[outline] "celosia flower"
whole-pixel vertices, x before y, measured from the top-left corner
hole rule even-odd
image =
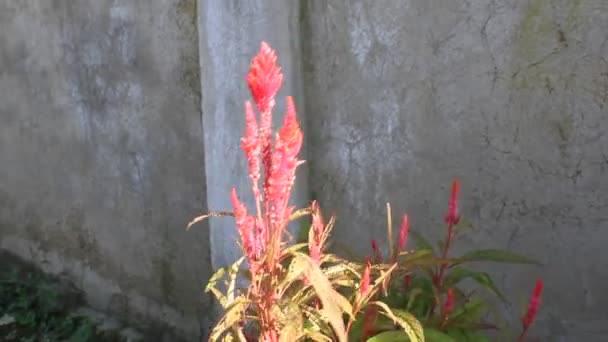
[[[237,196],[235,189],[233,187],[231,194],[231,200],[233,205],[236,223],[242,241],[243,247],[250,262],[255,261],[256,243],[254,234],[255,224],[255,218],[247,216],[247,209],[244,204],[241,203]]]
[[[272,202],[271,221],[273,224],[282,229],[283,223],[286,219],[286,210],[290,192],[295,180],[295,175],[296,169],[302,162],[296,158],[301,148],[303,139],[302,132],[296,119],[295,107],[292,98],[288,96],[287,101],[287,112],[284,121],[283,126],[278,133],[277,136],[268,185],[269,185],[267,199]]]
[[[360,293],[361,297],[365,297],[369,292],[370,291],[371,279],[371,264],[368,256],[366,259],[366,266],[365,266],[361,281],[360,289]]]
[[[260,176],[260,162],[259,158],[260,152],[260,145],[258,137],[258,130],[256,116],[250,103],[248,100],[245,105],[245,112],[246,126],[245,135],[241,140],[242,148],[246,155],[249,168],[249,175],[252,181],[253,191],[257,200],[260,194],[259,193],[258,183]]]
[[[269,174],[272,162],[272,148],[271,144],[272,124],[272,110],[275,104],[275,97],[278,90],[281,86],[283,78],[280,67],[276,64],[277,58],[275,51],[265,42],[262,42],[259,53],[253,58],[250,69],[247,76],[247,80],[252,96],[261,115],[259,135],[260,148],[262,156],[262,162],[265,170],[264,193],[266,197],[269,186]]]
[[[453,183],[452,188],[451,194],[448,207],[448,211],[445,217],[445,221],[451,225],[455,225],[459,222],[460,218],[458,212],[458,203],[459,183],[456,178]]]
[[[253,58],[249,72],[247,76],[247,81],[253,98],[257,106],[259,111],[263,113],[271,111],[275,103],[274,98],[278,90],[281,86],[283,78],[280,67],[276,65],[277,57],[275,52],[266,42],[262,42],[259,53]]]
[[[443,312],[444,319],[448,319],[447,318],[452,311],[453,309],[454,303],[454,299],[453,292],[452,288],[449,288],[447,292],[446,300],[444,304],[443,311]]]
[[[407,214],[404,214],[400,232],[399,234],[398,247],[398,251],[401,252],[403,251],[407,243],[408,234],[409,230],[409,219]]]
[[[379,250],[377,242],[375,239],[372,239],[371,244],[374,257],[374,262],[377,264],[382,263],[382,256],[380,251]]]
[[[525,333],[534,321],[538,312],[540,306],[541,296],[543,288],[543,282],[540,277],[537,282],[530,300],[527,310],[526,315],[522,318],[523,330]]]

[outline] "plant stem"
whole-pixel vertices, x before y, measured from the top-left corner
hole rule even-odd
[[[453,236],[453,226],[454,226],[452,222],[450,222],[448,226],[448,235],[446,239],[446,243],[444,244],[444,248],[442,254],[442,259],[446,259],[447,255]],[[440,268],[439,275],[438,273],[437,280],[437,287],[441,286],[442,279],[444,274],[447,267],[447,264],[443,263]]]
[[[523,330],[519,336],[518,338],[518,342],[524,342],[524,338],[526,333],[526,330]]]
[[[448,232],[447,236],[441,256],[442,259],[446,259],[447,255],[453,236],[453,229],[454,225],[451,220],[448,224]],[[447,264],[443,263],[434,278],[433,281],[439,292],[442,284],[442,279],[444,275],[445,271],[447,267]],[[434,303],[430,310],[429,317],[433,315],[435,308],[439,303]]]

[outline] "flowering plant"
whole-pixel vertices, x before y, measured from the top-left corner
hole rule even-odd
[[[483,321],[488,305],[473,292],[467,292],[458,286],[464,279],[471,279],[499,297],[503,298],[488,274],[463,267],[466,263],[479,261],[533,263],[530,259],[506,251],[494,250],[477,250],[455,258],[449,257],[448,253],[461,222],[458,207],[459,182],[454,180],[446,217],[447,235],[437,250],[417,232],[410,232],[408,215],[404,216],[394,249],[390,208],[388,214],[389,258],[384,261],[376,241],[372,241],[373,260],[368,257],[363,263],[347,260],[326,252],[327,241],[335,221],[334,216],[326,223],[317,202],[299,211],[288,203],[297,168],[304,162],[297,157],[304,139],[297,120],[293,98],[287,97],[285,118],[276,138],[272,139],[272,112],[275,105],[275,96],[282,83],[282,76],[275,52],[263,41],[260,51],[253,59],[247,80],[256,108],[260,113],[259,123],[252,104],[245,102],[246,129],[241,146],[247,158],[256,211],[251,215],[233,188],[231,194],[233,212],[214,212],[195,218],[188,226],[213,216],[233,216],[239,233],[243,256],[230,266],[218,270],[209,281],[206,290],[215,296],[225,312],[211,333],[209,341],[242,341],[360,341],[378,342],[387,341],[488,341],[481,331],[497,327]],[[523,328],[518,341],[523,340],[538,311],[543,284],[539,278],[526,314],[522,319]],[[288,228],[289,223],[305,216],[312,216],[311,225],[304,230],[304,239],[293,244]],[[409,234],[416,241],[417,250],[406,250]],[[249,283],[245,288],[236,287],[239,276]]]
[[[388,205],[389,264],[397,264],[387,294],[377,299],[395,308],[400,308],[413,314],[424,325],[424,335],[428,341],[446,342],[451,341],[490,341],[482,331],[499,328],[495,325],[483,320],[490,308],[488,303],[477,293],[478,289],[467,291],[459,286],[462,281],[470,279],[504,301],[504,297],[495,285],[489,274],[464,267],[466,263],[482,261],[533,264],[532,260],[507,251],[489,249],[472,251],[458,257],[449,257],[449,251],[457,233],[464,227],[458,209],[459,183],[457,179],[453,183],[445,221],[447,225],[445,240],[439,242],[438,249],[434,248],[423,236],[416,232],[410,232],[417,246],[417,250],[407,250],[406,245],[410,231],[408,214],[404,215],[397,241],[397,248],[393,248],[390,220],[391,214]],[[391,323],[376,314],[373,307],[356,324],[352,339],[363,340],[375,335],[375,341],[407,341],[407,337],[400,331],[396,331]],[[523,340],[538,311],[543,284],[539,277],[526,313],[522,319],[523,328],[518,340]],[[371,245],[375,263],[381,265],[383,257],[376,241],[372,240]]]
[[[241,146],[247,158],[256,211],[251,215],[234,190],[230,193],[234,212],[215,212],[195,218],[188,226],[212,216],[234,216],[240,236],[240,241],[244,256],[228,267],[220,269],[210,279],[206,290],[214,294],[224,310],[224,314],[211,333],[209,341],[228,340],[250,341],[255,340],[272,342],[305,340],[324,341],[346,341],[357,318],[370,307],[375,307],[377,313],[385,317],[402,330],[410,342],[425,341],[422,326],[414,316],[402,310],[393,309],[385,303],[373,300],[380,289],[386,292],[390,276],[398,265],[373,265],[369,261],[363,264],[345,260],[325,251],[326,243],[334,222],[333,218],[326,224],[317,202],[313,202],[310,207],[298,210],[288,204],[297,167],[303,163],[297,156],[302,145],[303,135],[296,118],[295,106],[291,97],[287,97],[287,110],[283,124],[273,142],[271,123],[276,94],[282,83],[281,69],[276,65],[276,54],[266,43],[262,43],[259,53],[253,59],[247,80],[256,107],[260,114],[259,126],[252,103],[245,103],[246,130]],[[312,223],[308,231],[307,241],[290,245],[289,222],[310,214]],[[236,288],[239,275],[248,281],[247,288]],[[239,270],[245,261],[249,265],[245,271]]]

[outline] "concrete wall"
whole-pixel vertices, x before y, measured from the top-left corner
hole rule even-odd
[[[384,236],[385,202],[393,203],[395,219],[404,211],[410,212],[413,228],[438,238],[452,177],[461,178],[463,213],[477,228],[461,238],[459,248],[498,247],[525,253],[543,262],[545,266],[492,269],[514,305],[505,313],[514,318],[538,275],[544,276],[547,286],[537,332],[547,341],[604,340],[606,335],[608,297],[602,285],[608,281],[607,263],[602,256],[608,223],[608,137],[608,4],[605,0],[405,1],[232,1],[156,0],[124,2],[101,0],[75,3],[64,1],[0,4],[0,246],[55,272],[67,274],[88,292],[91,304],[132,321],[161,321],[193,339],[203,327],[210,307],[200,291],[211,270],[234,260],[238,252],[233,220],[217,219],[186,233],[183,225],[199,211],[230,209],[229,192],[233,185],[246,200],[251,200],[245,162],[238,142],[244,130],[243,102],[250,97],[243,77],[262,39],[276,48],[286,77],[274,117],[281,122],[285,95],[295,95],[300,120],[306,124],[307,147],[301,156],[309,162],[300,172],[294,202],[303,204],[310,195],[321,200],[324,209],[339,214],[334,247],[365,253],[371,238]]]
[[[608,260],[605,256],[605,242],[608,238],[608,77],[608,3],[604,0],[574,1],[557,0],[447,1],[309,1],[303,10],[304,79],[308,119],[311,191],[326,209],[335,209],[339,215],[335,241],[360,252],[368,249],[370,239],[385,234],[385,202],[392,201],[396,219],[405,211],[410,212],[413,228],[436,238],[444,231],[442,221],[453,176],[461,178],[463,214],[477,227],[460,241],[462,247],[498,247],[524,253],[546,264],[542,269],[527,267],[493,269],[514,304],[506,313],[512,317],[519,315],[519,299],[528,296],[538,275],[545,277],[546,289],[538,329],[544,341],[604,341],[608,335],[608,295],[604,289],[608,279]]]
[[[195,0],[113,1],[109,0],[67,1],[3,1],[0,6],[0,247],[38,264],[49,272],[65,274],[86,291],[88,301],[96,308],[110,312],[127,321],[153,323],[156,330],[173,329],[191,337],[198,336],[205,323],[207,301],[201,290],[210,274],[210,255],[207,230],[203,227],[186,233],[185,224],[196,214],[206,209],[201,117],[196,6]]]

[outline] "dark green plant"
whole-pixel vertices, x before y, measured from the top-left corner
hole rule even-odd
[[[95,340],[95,328],[88,318],[70,316],[69,311],[70,307],[65,303],[69,300],[61,295],[56,284],[49,279],[41,275],[32,273],[21,275],[17,271],[0,272],[0,317],[12,317],[13,322],[0,326],[0,341],[55,341],[86,342]]]
[[[389,244],[389,259],[384,261],[375,240],[371,242],[376,265],[398,265],[392,275],[388,292],[379,294],[379,300],[392,307],[401,309],[414,315],[424,325],[425,339],[432,342],[465,341],[473,342],[490,341],[487,331],[500,329],[499,325],[486,319],[492,308],[487,300],[487,295],[492,295],[506,301],[489,274],[469,268],[468,264],[479,262],[489,262],[527,264],[535,264],[535,261],[508,251],[488,249],[470,251],[459,256],[450,256],[450,248],[453,244],[455,236],[465,227],[458,212],[458,204],[459,182],[455,179],[445,220],[447,225],[445,238],[435,247],[418,232],[410,232],[408,215],[404,215],[396,247],[394,247],[391,221],[390,206],[388,206],[388,235],[391,240]],[[350,337],[353,341],[365,340],[378,342],[385,341],[408,341],[407,336],[395,328],[391,322],[379,316],[372,310],[359,317]],[[543,282],[539,279],[526,315],[522,317],[523,329],[519,339],[521,342],[537,314]],[[465,280],[471,280],[479,286],[471,291],[461,286]],[[417,246],[416,250],[405,250],[408,236],[412,237]]]

